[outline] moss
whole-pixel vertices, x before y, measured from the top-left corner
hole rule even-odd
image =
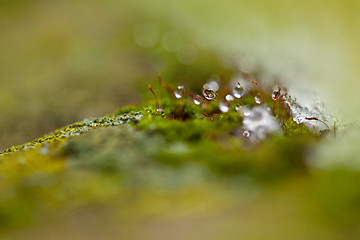
[[[321,136],[308,129],[303,123],[299,124],[297,123],[291,119],[288,119],[288,120],[284,122],[284,135],[291,138],[304,137],[304,136],[309,138],[313,137],[315,138]]]
[[[111,115],[105,117],[89,119],[69,125],[28,143],[5,150],[1,153],[0,164],[0,192],[0,230],[32,223],[37,216],[46,216],[50,213],[58,210],[69,211],[74,208],[96,204],[113,204],[123,212],[131,211],[130,216],[142,209],[141,215],[149,210],[142,205],[151,196],[162,198],[181,195],[192,196],[196,188],[206,196],[222,192],[221,196],[216,197],[227,203],[240,191],[228,186],[247,186],[249,181],[258,186],[268,186],[299,175],[304,176],[310,173],[305,160],[307,152],[321,137],[289,119],[282,119],[283,135],[270,136],[264,141],[257,144],[249,144],[236,131],[242,127],[242,115],[234,110],[235,102],[231,107],[232,111],[221,113],[215,102],[205,110],[186,99],[174,99],[170,97],[162,99],[163,112],[157,111],[158,106],[153,103],[121,108]],[[255,104],[251,97],[246,97],[243,102],[251,106]],[[166,212],[168,208],[164,207],[164,201],[158,200],[159,208]],[[197,201],[206,203],[210,201],[201,197]],[[213,188],[218,185],[216,192],[212,194]],[[188,201],[184,198],[180,204]]]
[[[55,131],[45,135],[30,142],[20,145],[8,148],[1,152],[0,151],[0,156],[8,154],[17,152],[21,150],[25,150],[32,149],[39,145],[45,142],[52,144],[53,143],[61,142],[70,137],[78,136],[84,133],[92,131],[98,128],[119,125],[137,121],[143,116],[138,112],[130,112],[126,111],[131,109],[130,108],[126,108],[122,111],[129,114],[116,115],[107,117],[88,119],[86,119],[82,122],[78,122],[56,130]]]

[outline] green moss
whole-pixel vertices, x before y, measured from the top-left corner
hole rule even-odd
[[[56,130],[53,132],[45,135],[30,142],[20,145],[8,148],[1,152],[0,151],[0,156],[8,154],[17,152],[21,150],[25,151],[34,148],[39,145],[42,145],[44,142],[52,144],[52,143],[57,144],[55,143],[61,142],[70,137],[74,137],[94,130],[98,128],[113,126],[124,124],[137,121],[141,118],[141,114],[138,112],[130,112],[130,109],[136,109],[134,108],[127,107],[122,110],[125,113],[121,115],[117,114],[112,116],[99,118],[86,119],[82,122],[78,122]],[[139,110],[139,107],[136,108]]]
[[[310,138],[313,137],[315,138],[320,135],[318,135],[316,134],[305,126],[303,123],[299,124],[292,120],[293,119],[288,119],[288,120],[284,122],[284,135],[291,138],[303,137],[305,136]]]
[[[236,131],[242,127],[242,115],[235,111],[233,105],[228,113],[221,113],[215,103],[205,111],[186,99],[180,100],[166,98],[162,100],[163,112],[158,112],[156,104],[147,104],[122,108],[105,117],[85,120],[57,130],[31,142],[5,150],[0,159],[0,177],[5,181],[0,181],[0,230],[31,223],[39,214],[46,216],[50,212],[59,210],[68,211],[79,206],[85,206],[93,204],[108,204],[113,201],[117,209],[133,213],[142,208],[142,214],[148,211],[142,204],[150,196],[169,196],[169,193],[193,194],[194,189],[201,189],[205,196],[212,195],[214,185],[219,184],[221,189],[232,197],[220,200],[226,202],[233,197],[234,190],[230,185],[235,184],[246,185],[250,181],[259,186],[268,186],[296,176],[309,173],[305,160],[307,151],[320,137],[288,118],[283,125],[283,136],[270,136],[264,141],[257,144],[249,144]],[[243,101],[251,106],[255,103],[250,97]],[[210,200],[201,198],[197,201],[207,202]],[[162,206],[163,211],[169,211]]]

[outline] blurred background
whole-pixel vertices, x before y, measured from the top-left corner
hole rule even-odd
[[[2,0],[0,10],[0,114],[0,149],[30,140],[64,125],[89,117],[99,116],[110,113],[121,106],[142,101],[148,82],[155,82],[158,73],[162,72],[166,80],[171,82],[187,81],[199,84],[212,74],[220,74],[225,68],[231,68],[229,62],[240,64],[243,69],[261,68],[265,80],[279,79],[290,85],[311,89],[319,93],[335,113],[349,121],[357,119],[360,107],[358,90],[360,34],[359,0],[338,1],[312,0],[296,1],[275,0],[266,1],[229,0],[219,1],[200,0],[168,1],[159,0],[149,1],[114,1],[82,0],[46,1]]]

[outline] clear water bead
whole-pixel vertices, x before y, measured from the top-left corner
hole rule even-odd
[[[243,132],[243,136],[248,137],[250,136],[250,132],[246,130]]]
[[[215,94],[213,90],[209,89],[204,89],[203,92],[204,97],[208,100],[213,100],[215,98]]]
[[[244,94],[245,96],[245,92],[244,90],[239,83],[238,83],[234,89],[232,91],[234,97],[237,98],[241,98]]]
[[[273,91],[272,95],[272,99],[275,101],[279,98],[281,93],[280,90],[281,89]]]
[[[184,87],[183,85],[179,85],[174,91],[174,96],[178,99],[182,98],[184,94]]]
[[[259,94],[257,95],[256,95],[254,99],[256,100],[254,101],[258,104],[261,104],[263,101],[263,99],[261,95]]]
[[[209,89],[215,91],[219,90],[219,86],[218,82],[217,82],[213,80],[211,81],[210,81],[205,84],[204,84],[203,88],[205,89]]]
[[[227,112],[231,109],[230,108],[228,104],[224,102],[220,102],[219,105],[219,110],[222,112]]]
[[[194,104],[199,105],[203,102],[203,98],[199,95],[195,95],[194,97],[193,95],[193,100]]]
[[[298,116],[293,117],[293,121],[297,122],[299,124],[303,123],[305,120],[305,116],[301,115],[296,115]]]
[[[234,97],[232,95],[228,94],[225,96],[226,101],[230,102],[233,101],[234,101]]]
[[[202,104],[201,103],[199,100],[195,99],[193,99],[194,104],[198,105]]]

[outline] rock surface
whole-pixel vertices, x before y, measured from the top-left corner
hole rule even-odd
[[[355,200],[360,196],[356,183],[359,174],[350,170],[313,170],[306,162],[306,155],[318,137],[305,128],[301,134],[297,123],[285,123],[284,135],[271,135],[261,143],[249,146],[234,133],[234,129],[241,127],[242,117],[237,113],[225,113],[210,120],[188,107],[183,108],[191,117],[187,120],[173,120],[158,114],[154,108],[137,106],[119,110],[114,116],[87,120],[71,125],[31,142],[5,151],[0,159],[0,227],[5,239],[120,239],[223,239],[241,238],[276,239],[316,239],[320,238],[333,239],[346,235],[348,239],[356,239],[359,219]],[[354,189],[351,194],[345,189]],[[165,112],[171,111],[165,107]]]

